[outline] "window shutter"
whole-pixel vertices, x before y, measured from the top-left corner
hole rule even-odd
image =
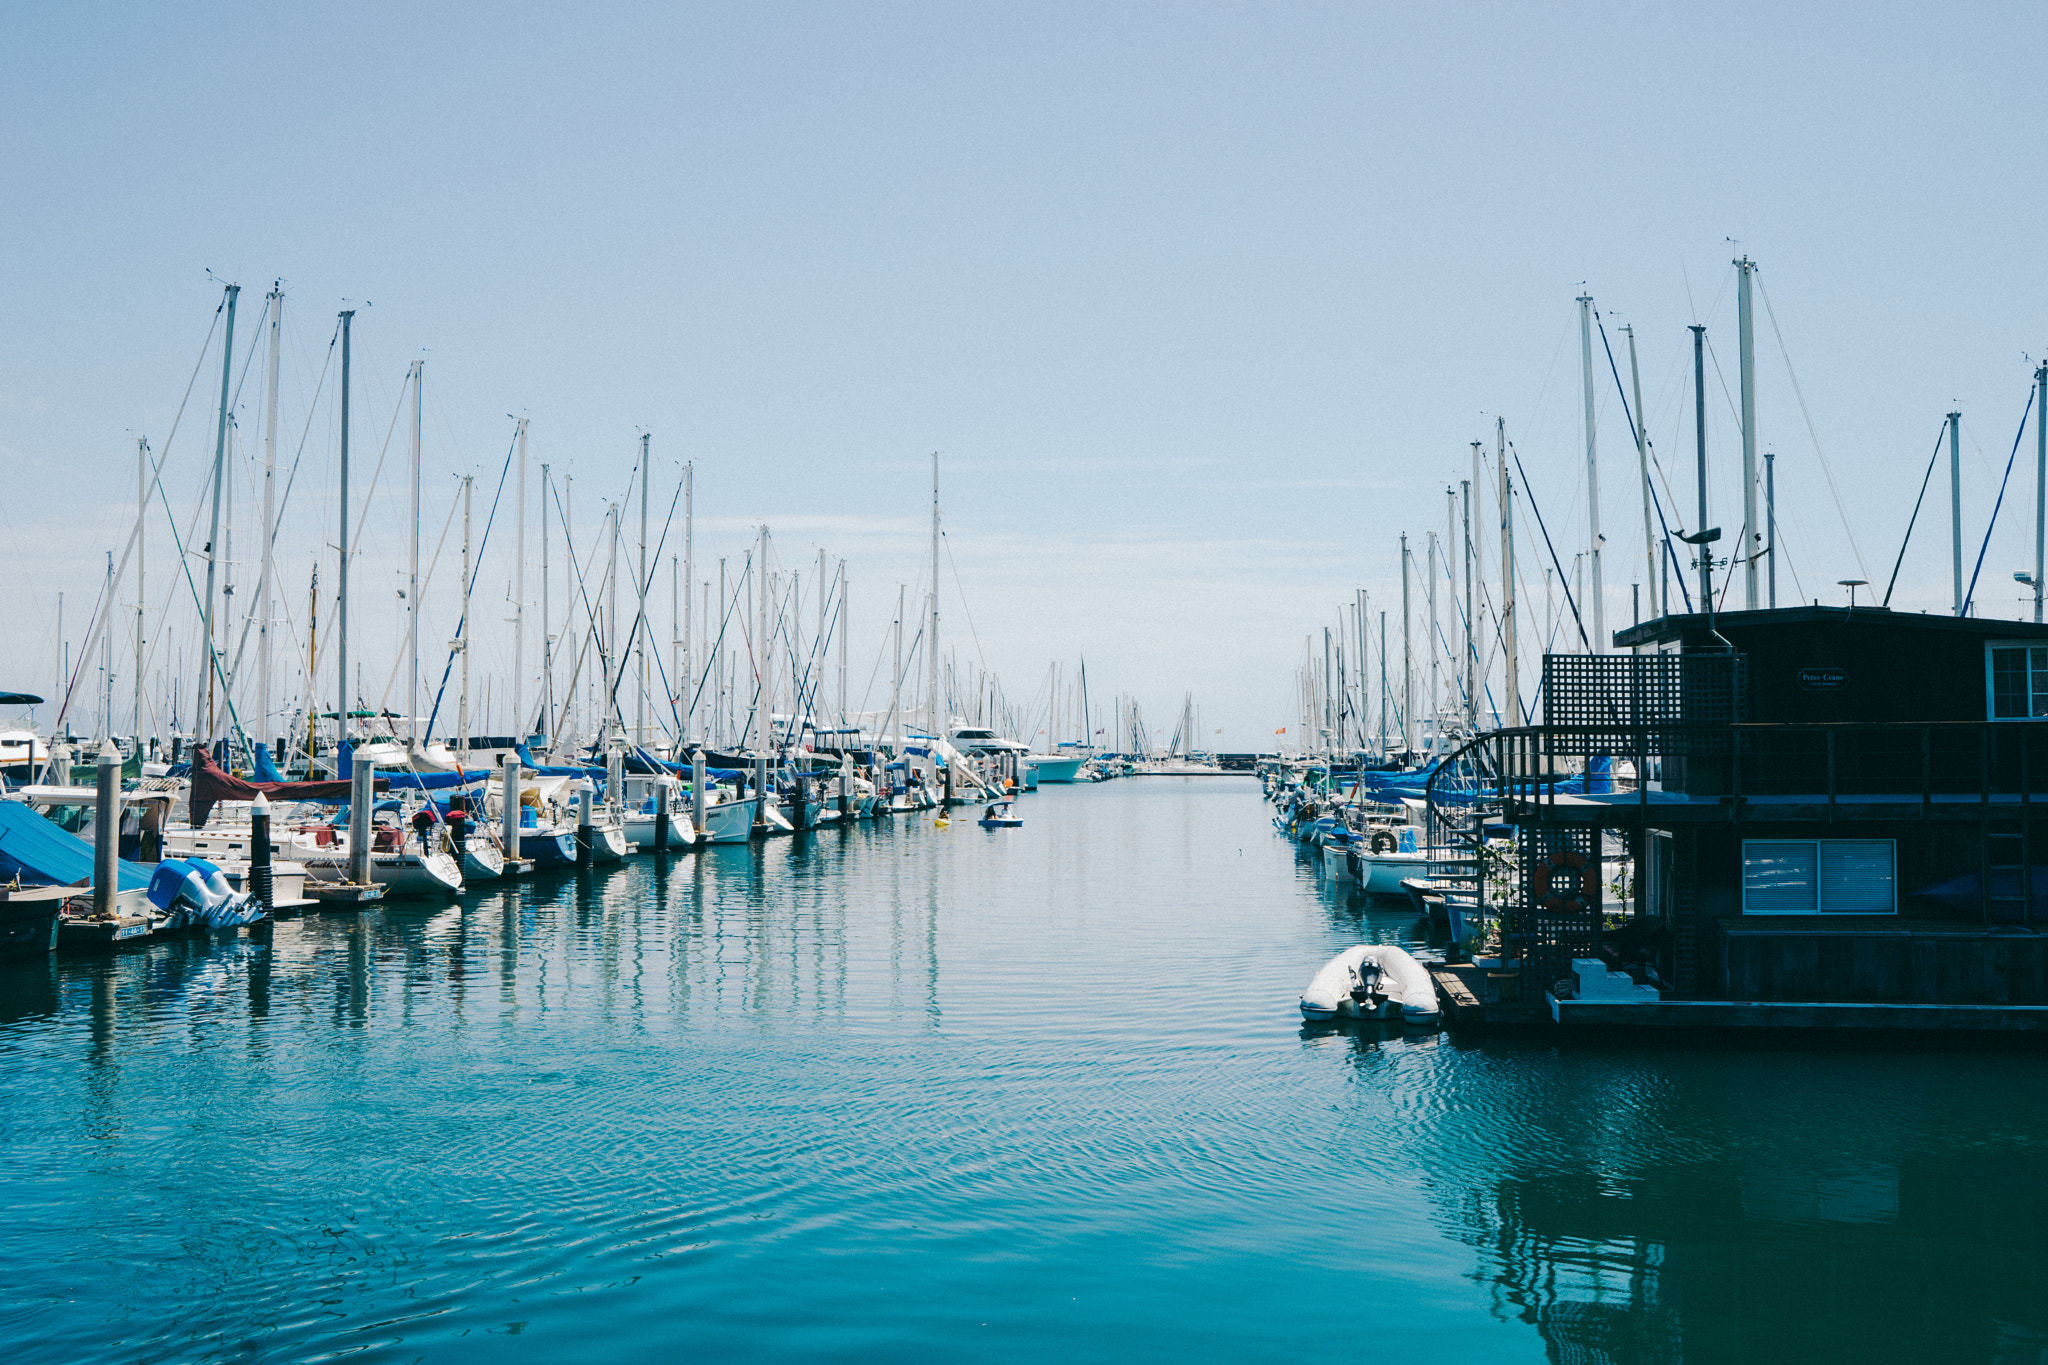
[[[1895,911],[1894,845],[1889,840],[1827,840],[1820,843],[1819,870],[1819,909],[1824,913],[1853,914],[1889,914]]]

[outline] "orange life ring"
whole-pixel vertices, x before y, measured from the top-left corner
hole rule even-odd
[[[1557,912],[1580,912],[1586,909],[1585,896],[1592,878],[1587,857],[1575,850],[1567,848],[1555,851],[1535,866],[1532,873],[1532,897],[1541,908]]]

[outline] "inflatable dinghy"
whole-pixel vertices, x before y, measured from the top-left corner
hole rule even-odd
[[[1396,945],[1367,944],[1350,948],[1334,957],[1315,976],[1301,997],[1300,1008],[1304,1018],[1319,1021],[1346,1018],[1396,1018],[1419,1023],[1436,1023],[1441,1010],[1430,975],[1422,963]]]

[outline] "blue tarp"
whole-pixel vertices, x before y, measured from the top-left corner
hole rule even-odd
[[[27,882],[60,885],[88,884],[93,874],[94,848],[88,841],[63,830],[21,801],[0,801],[0,877],[18,877]],[[152,870],[137,863],[118,861],[117,887],[121,890],[146,889]]]
[[[251,746],[254,756],[255,780],[265,782],[279,782],[287,780],[276,767],[270,748],[267,744],[255,744]]]

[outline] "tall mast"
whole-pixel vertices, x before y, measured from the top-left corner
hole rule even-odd
[[[270,722],[272,691],[273,643],[271,633],[275,584],[274,549],[277,530],[275,523],[275,475],[281,353],[281,316],[283,297],[280,280],[273,288],[267,300],[270,324],[265,425],[262,538],[257,599],[258,668],[257,725],[259,742],[268,742],[272,734]]]
[[[676,685],[690,701],[690,711],[682,720],[682,740],[696,738],[696,690],[690,681],[696,672],[696,654],[690,645],[690,584],[695,570],[693,537],[696,529],[696,462],[682,466],[682,653],[676,656]]]
[[[134,717],[133,721],[136,753],[141,754],[144,719],[143,697],[144,643],[144,622],[146,599],[144,572],[144,557],[147,502],[147,438],[137,438],[137,488],[138,510],[136,538],[137,585],[134,630]]]
[[[418,748],[419,684],[419,566],[421,499],[421,395],[424,360],[416,360],[412,366],[412,431],[410,473],[410,526],[407,599],[408,603],[408,656],[409,690],[407,729],[409,746]]]
[[[466,766],[469,760],[470,740],[469,717],[470,667],[469,653],[472,568],[471,518],[473,477],[465,474],[462,478],[463,532],[460,626],[457,645],[461,658],[460,686],[458,704],[458,766]]]
[[[1764,540],[1757,510],[1756,423],[1752,315],[1752,286],[1753,262],[1745,256],[1734,263],[1738,271],[1738,337],[1740,361],[1740,395],[1742,434],[1744,536],[1741,552],[1744,560],[1744,609],[1753,610],[1759,607],[1758,550]]]
[[[1465,700],[1464,710],[1469,733],[1476,733],[1478,713],[1477,692],[1477,650],[1473,617],[1474,605],[1474,541],[1472,531],[1472,500],[1474,485],[1471,480],[1461,480],[1461,531],[1463,542],[1464,564],[1463,570],[1465,599],[1464,608],[1463,663]],[[1475,460],[1479,443],[1474,442]]]
[[[2037,517],[2036,560],[2034,572],[2034,622],[2043,622],[2044,581],[2048,581],[2048,362],[2036,370],[2037,488]]]
[[[755,647],[756,666],[755,731],[757,753],[770,753],[773,748],[771,687],[773,655],[769,637],[769,602],[770,582],[767,568],[768,528],[764,523],[760,529],[755,569],[757,628]]]
[[[1766,503],[1765,522],[1767,533],[1767,540],[1764,552],[1768,557],[1768,606],[1774,610],[1777,606],[1776,595],[1775,457],[1774,452],[1766,451],[1764,456],[1765,464]]]
[[[849,589],[846,574],[846,562],[842,559],[839,564],[838,656],[838,724],[843,728],[847,723],[848,631],[849,627],[848,604]]]
[[[1608,647],[1604,626],[1603,595],[1601,567],[1601,537],[1596,440],[1596,410],[1591,347],[1591,296],[1582,294],[1578,299],[1581,311],[1582,335],[1582,364],[1584,399],[1584,429],[1586,450],[1592,632],[1590,653],[1605,653]]]
[[[1427,654],[1429,659],[1428,680],[1428,694],[1429,712],[1433,727],[1437,727],[1440,720],[1440,707],[1439,688],[1440,676],[1437,643],[1439,631],[1438,602],[1438,539],[1433,531],[1428,535],[1428,607],[1429,621]],[[1437,747],[1432,738],[1432,752]]]
[[[1709,512],[1706,464],[1706,423],[1704,399],[1704,371],[1703,350],[1705,326],[1696,324],[1689,327],[1693,334],[1695,369],[1696,448],[1698,515],[1695,534],[1702,534],[1706,531]],[[1699,559],[1701,600],[1700,611],[1712,615],[1711,593],[1712,553],[1709,543],[1701,542],[1696,547]]]
[[[896,737],[897,717],[900,705],[900,682],[902,674],[902,622],[905,592],[905,586],[899,583],[899,602],[893,625],[893,654],[892,677],[888,738],[890,745],[892,759],[901,756],[901,746]]]
[[[1962,569],[1962,525],[1960,479],[1959,434],[1960,412],[1951,412],[1947,415],[1951,461],[1953,584],[1955,614],[1960,617],[1964,614],[1964,583]]]
[[[523,647],[525,544],[526,531],[528,447],[527,443],[528,419],[521,417],[517,424],[517,504],[515,520],[514,611],[514,649],[511,667],[513,693],[512,698],[513,733],[524,739],[528,728],[523,708],[524,658]]]
[[[554,641],[550,628],[550,568],[549,545],[550,539],[547,510],[551,488],[550,464],[544,462],[541,466],[542,479],[541,538],[541,588],[540,601],[542,638],[542,672],[540,681],[542,729],[548,743],[552,744],[556,726],[553,712],[552,675],[552,648]]]
[[[1516,633],[1516,590],[1513,545],[1512,491],[1505,452],[1504,418],[1497,417],[1497,457],[1499,484],[1498,499],[1502,542],[1501,567],[1503,584],[1501,614],[1505,664],[1504,680],[1508,706],[1507,722],[1510,727],[1520,727],[1523,722],[1518,680],[1518,647]]]
[[[927,659],[927,696],[928,730],[935,740],[942,737],[944,721],[938,689],[939,567],[940,530],[939,491],[939,453],[934,451],[932,457],[931,580],[930,611],[926,645]]]
[[[352,309],[340,312],[342,327],[342,373],[340,407],[339,568],[337,583],[337,752],[347,736],[347,719],[350,708],[348,678],[348,632],[347,628],[349,545],[349,438]],[[336,776],[341,776],[337,757]],[[465,593],[467,589],[467,576],[465,572]]]
[[[638,684],[636,704],[636,743],[645,747],[648,738],[646,713],[649,683],[648,665],[645,646],[648,635],[646,613],[646,596],[649,585],[647,551],[648,494],[651,472],[649,461],[651,435],[644,432],[641,439],[640,466],[640,504],[637,583],[638,587],[638,628],[633,634],[638,672]]]
[[[607,504],[607,516],[609,527],[607,568],[603,592],[605,616],[604,625],[604,666],[600,702],[602,706],[599,733],[604,734],[613,721],[616,704],[617,673],[624,672],[619,666],[616,633],[617,603],[616,576],[620,530],[620,504]]]
[[[1401,733],[1404,752],[1412,754],[1414,747],[1412,650],[1410,632],[1411,611],[1410,594],[1410,559],[1407,536],[1404,532],[1400,538],[1403,619],[1402,623],[1403,667],[1401,717]]]
[[[1648,463],[1647,418],[1643,407],[1636,342],[1631,324],[1621,329],[1627,334],[1631,364],[1631,379],[1634,396],[1635,437],[1638,451],[1646,558],[1646,585],[1651,597],[1651,613],[1654,618],[1667,614],[1668,606],[1658,595],[1659,571],[1659,544],[1653,528],[1653,494]]]
[[[221,505],[225,483],[225,448],[229,414],[232,347],[239,285],[226,285],[227,326],[224,340],[221,388],[212,486],[210,531],[206,547],[207,562],[203,624],[205,639],[205,708],[206,728],[201,741],[210,745],[215,731],[216,682],[215,675],[215,605],[216,571],[221,540]]]

